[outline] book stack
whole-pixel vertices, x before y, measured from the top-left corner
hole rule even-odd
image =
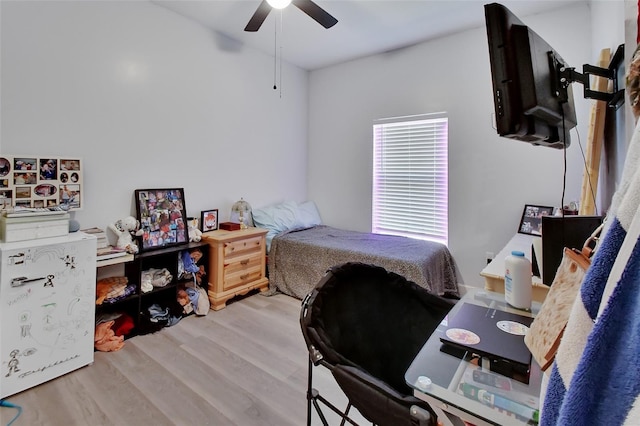
[[[108,240],[106,234],[103,229],[96,227],[80,230],[83,232],[90,235],[94,235],[97,239],[97,259],[98,261],[110,259],[118,257],[125,256],[128,254],[125,249],[119,248],[109,245]]]
[[[105,248],[109,246],[108,240],[106,234],[103,229],[96,227],[92,227],[94,228],[83,229],[80,231],[90,235],[94,235],[97,239],[97,247],[98,251]]]
[[[103,248],[98,248],[97,253],[97,261],[110,259],[125,256],[129,253],[124,249],[111,246],[108,246]]]

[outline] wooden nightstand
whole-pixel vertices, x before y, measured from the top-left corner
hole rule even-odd
[[[267,230],[259,228],[250,228],[236,231],[219,230],[203,233],[202,240],[208,243],[210,247],[209,254],[209,264],[210,282],[208,293],[212,310],[219,310],[225,307],[228,300],[238,295],[243,295],[255,288],[265,292],[268,288],[268,280],[266,276],[266,237]]]

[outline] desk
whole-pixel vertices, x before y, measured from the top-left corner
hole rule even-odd
[[[445,318],[420,351],[405,374],[407,384],[414,389],[414,395],[430,404],[442,422],[449,426],[453,424],[443,412],[447,412],[476,425],[526,425],[528,420],[518,419],[515,414],[486,405],[475,399],[465,396],[459,388],[461,383],[480,386],[495,395],[500,395],[512,401],[517,401],[535,409],[539,409],[539,396],[542,373],[537,363],[532,359],[529,385],[488,371],[488,360],[483,359],[479,367],[471,362],[471,353],[462,351],[455,355],[440,351],[442,347],[440,339],[445,329]],[[526,312],[510,308],[504,302],[504,295],[479,289],[471,288],[454,307],[448,316],[453,316],[464,302],[512,312],[527,316]],[[474,370],[479,370],[502,382],[510,388],[507,392],[487,385],[480,385],[472,379]],[[540,303],[534,302],[532,308],[533,316],[540,310]],[[425,385],[424,378],[428,378],[432,383]],[[533,421],[528,424],[537,424]]]

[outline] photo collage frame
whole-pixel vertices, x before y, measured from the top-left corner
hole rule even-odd
[[[0,208],[13,207],[17,206],[29,208],[47,208],[61,206],[66,206],[70,210],[80,210],[83,205],[83,163],[80,158],[66,157],[51,157],[0,155]]]
[[[173,188],[169,189],[135,189],[136,213],[143,233],[141,239],[141,250],[147,250],[156,249],[188,242],[188,231],[185,201],[183,188]]]

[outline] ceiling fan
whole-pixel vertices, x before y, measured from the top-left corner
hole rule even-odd
[[[250,32],[254,32],[258,31],[265,19],[273,8],[281,9],[287,6],[291,3],[305,13],[310,17],[326,28],[330,28],[339,21],[311,0],[262,0],[260,4],[248,23],[244,30]]]

